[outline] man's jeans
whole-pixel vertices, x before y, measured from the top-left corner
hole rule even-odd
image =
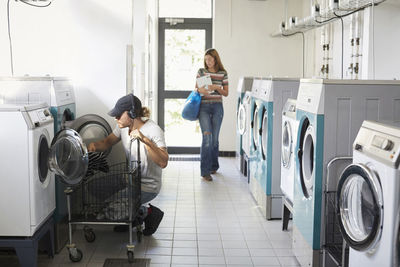
[[[223,108],[222,102],[216,102],[212,103],[201,103],[199,114],[199,120],[202,133],[201,160],[200,169],[201,167],[201,176],[205,176],[210,175],[211,171],[216,171],[219,167],[218,159],[219,149],[219,134],[224,113]]]

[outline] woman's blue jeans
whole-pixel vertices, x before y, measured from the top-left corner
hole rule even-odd
[[[200,166],[201,170],[201,176],[205,176],[210,175],[211,171],[216,171],[219,167],[218,157],[219,151],[219,134],[222,122],[224,112],[222,102],[216,102],[212,103],[201,103],[200,107],[199,116],[200,127],[202,132],[202,142],[200,154],[201,154],[201,162]]]

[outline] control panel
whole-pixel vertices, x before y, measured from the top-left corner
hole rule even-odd
[[[379,123],[375,122],[368,121],[364,121],[364,122],[358,133],[353,145],[354,150],[364,153],[381,162],[391,166],[395,168],[399,168],[400,158],[400,128]]]
[[[258,97],[262,81],[260,78],[254,78],[252,86],[252,90],[251,91],[252,97]]]
[[[39,108],[41,109],[33,110],[32,110],[28,112],[33,128],[42,126],[42,125],[53,122],[53,118],[48,108]]]
[[[297,109],[309,112],[315,114],[323,114],[324,110],[324,83],[315,83],[311,81],[307,80],[301,80],[298,93],[297,100]]]
[[[259,98],[263,100],[264,101],[269,102],[273,101],[272,81],[271,79],[270,79],[263,79],[262,81],[260,90],[259,94]]]

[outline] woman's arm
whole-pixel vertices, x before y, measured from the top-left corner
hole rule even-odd
[[[221,95],[226,97],[227,95],[228,97],[229,91],[229,86],[227,85],[224,86],[220,85],[210,85],[209,88],[216,91]]]

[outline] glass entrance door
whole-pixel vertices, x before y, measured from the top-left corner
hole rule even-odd
[[[211,43],[212,19],[207,19],[159,18],[159,73],[158,82],[159,86],[158,97],[158,120],[160,125],[164,130],[169,153],[173,154],[182,153],[199,153],[199,149],[201,144],[201,133],[198,121],[193,122],[184,120],[181,116],[181,112],[185,101],[191,91],[195,89],[196,75],[199,68],[204,67],[204,53],[206,49],[211,47]]]

